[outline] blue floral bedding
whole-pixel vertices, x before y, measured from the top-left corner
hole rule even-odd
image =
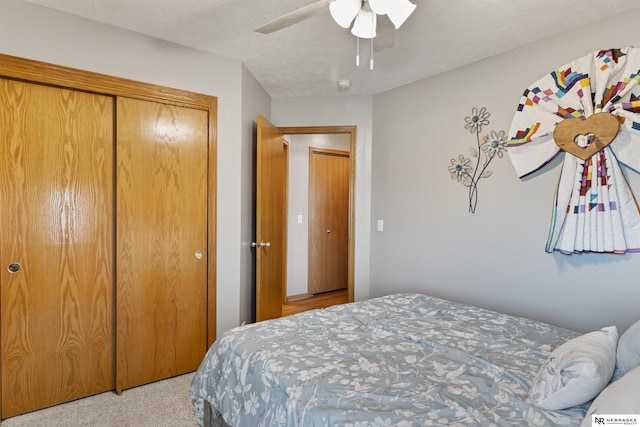
[[[541,410],[527,403],[527,392],[537,372],[552,350],[579,333],[542,323],[418,294],[396,294],[239,327],[227,332],[213,344],[194,377],[190,389],[196,419],[202,425],[204,399],[208,400],[230,426],[337,426],[354,427],[377,426],[506,426],[523,425],[536,426],[579,425],[586,412],[586,405],[556,412]]]

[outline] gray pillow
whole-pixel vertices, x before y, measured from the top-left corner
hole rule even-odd
[[[597,331],[591,332],[569,340],[554,350],[539,371],[529,391],[530,402],[537,407],[547,410],[560,410],[585,403],[597,396],[608,383],[612,376],[616,361],[616,345],[618,341],[618,335],[616,326],[610,326]]]
[[[640,366],[640,321],[638,321],[627,329],[620,337],[617,348],[616,366],[623,374],[630,371],[636,367]]]
[[[592,427],[592,414],[636,414],[640,413],[640,366],[625,374],[621,379],[607,386],[593,402],[590,407],[580,427]]]

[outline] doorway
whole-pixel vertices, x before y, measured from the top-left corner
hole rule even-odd
[[[355,174],[356,130],[355,126],[285,127],[274,126],[262,117],[258,115],[257,140],[257,153],[256,233],[255,240],[252,244],[256,254],[256,320],[259,321],[313,308],[354,301],[354,270],[355,248],[354,232],[355,228]],[[337,135],[344,134],[348,141],[348,151],[353,154],[349,156],[348,199],[347,289],[342,291],[337,296],[306,297],[296,302],[287,297],[287,256],[290,251],[287,247],[288,228],[283,224],[284,230],[280,230],[280,224],[276,227],[267,226],[265,220],[272,218],[291,218],[297,222],[297,213],[289,212],[286,204],[278,210],[280,194],[286,195],[292,183],[287,180],[276,186],[272,185],[271,193],[263,188],[276,177],[274,165],[282,163],[287,166],[288,161],[266,161],[260,153],[282,150],[276,147],[287,145],[290,151],[293,144],[286,141],[301,135]],[[284,240],[283,244],[275,244],[271,240],[283,234]],[[305,269],[305,283],[308,275]],[[268,207],[274,204],[274,210]],[[283,254],[279,259],[278,254]]]
[[[295,135],[289,137],[289,175],[287,241],[287,301],[307,298],[321,293],[348,288],[348,240],[350,143],[349,136],[345,134],[325,135]]]
[[[282,128],[289,145],[289,160],[286,282],[283,287],[283,315],[353,301],[353,222],[355,159],[355,128],[337,127],[313,128],[311,133],[308,128]],[[345,209],[334,206],[335,201],[326,199],[338,199]],[[328,213],[324,219],[320,210],[328,206]],[[337,247],[337,251],[330,248]]]

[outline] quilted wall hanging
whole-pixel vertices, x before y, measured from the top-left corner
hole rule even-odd
[[[629,47],[598,51],[571,62],[536,81],[525,90],[509,130],[508,155],[520,179],[543,167],[561,152],[565,154],[555,194],[552,218],[546,248],[547,253],[555,251],[566,254],[589,252],[621,254],[640,250],[640,210],[622,170],[622,165],[640,172],[640,60],[640,49]]]

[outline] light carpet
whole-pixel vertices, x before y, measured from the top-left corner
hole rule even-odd
[[[98,427],[193,427],[197,426],[191,407],[191,402],[189,394],[189,386],[194,374],[191,373],[126,390],[119,396],[113,392],[108,392],[7,419],[2,421],[2,427],[83,427],[87,426]]]

